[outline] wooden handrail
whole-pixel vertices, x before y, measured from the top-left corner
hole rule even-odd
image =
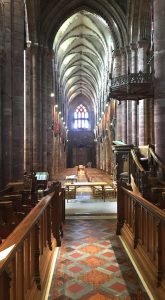
[[[133,192],[123,187],[122,186],[122,190],[127,194],[131,196],[132,198],[133,199],[139,204],[143,207],[154,216],[158,218],[164,222],[165,222],[165,212],[147,200],[138,194],[136,194]]]
[[[145,172],[144,168],[142,166],[139,161],[135,152],[132,148],[131,150],[131,153],[133,160],[135,163],[137,167],[141,172]]]
[[[4,269],[9,260],[15,253],[19,247],[26,238],[27,235],[34,226],[42,214],[49,203],[53,196],[53,193],[49,195],[44,197],[23,220],[13,231],[8,237],[0,246],[0,253],[5,250],[7,249],[11,249],[10,251],[3,260],[0,260],[0,274]]]
[[[61,245],[61,238],[63,233],[62,229],[65,216],[64,208],[65,198],[64,191],[59,184],[56,184],[53,191],[49,194],[42,198],[39,202],[6,239],[0,246],[0,300],[7,300],[15,299],[20,300],[31,300],[35,298],[37,300],[45,299],[44,297],[46,290],[46,283],[48,279],[48,275],[56,247]]]
[[[162,169],[165,170],[165,166],[162,162],[158,156],[153,150],[150,146],[149,148],[150,154],[151,154],[153,158]]]

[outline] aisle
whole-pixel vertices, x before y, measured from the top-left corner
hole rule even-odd
[[[54,272],[49,300],[78,300],[106,300],[111,299],[115,300],[119,299],[124,300],[134,299],[139,300],[147,300],[149,299],[143,288],[141,283],[129,259],[124,250],[118,237],[115,233],[116,225],[116,220],[86,220],[77,219],[73,220],[66,220],[66,223],[64,227],[64,237]]]
[[[93,196],[91,187],[82,187],[78,189],[77,190],[76,195],[76,199],[69,199],[65,206],[66,210],[66,217],[71,217],[75,215],[86,216],[90,215],[91,216],[103,216],[107,218],[112,216],[116,217],[117,207],[117,203],[115,198],[108,198],[104,203],[102,198],[94,198]],[[78,174],[78,181],[87,181],[87,179],[84,171],[82,169]]]

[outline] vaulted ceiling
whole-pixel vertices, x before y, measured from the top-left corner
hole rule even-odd
[[[54,42],[55,55],[57,62],[57,68],[59,71],[59,75],[60,85],[63,87],[65,95],[69,102],[73,100],[77,95],[82,94],[84,95],[94,103],[102,95],[104,87],[103,82],[106,84],[109,67],[111,60],[112,49],[114,48],[112,35],[106,22],[101,17],[83,10],[68,18],[63,24],[56,35]]]
[[[30,40],[37,42],[37,35],[39,38],[39,43],[55,50],[55,69],[58,81],[58,91],[60,91],[59,102],[72,104],[74,99],[80,96],[84,95],[85,99],[88,99],[91,107],[95,111],[97,115],[103,111],[108,93],[108,87],[109,75],[113,50],[127,45],[127,18],[126,14],[127,8],[127,1],[115,0],[62,0],[57,1],[51,0],[36,0],[35,2],[31,0],[27,0],[27,9],[37,16],[29,19]],[[35,27],[38,31],[33,31]]]

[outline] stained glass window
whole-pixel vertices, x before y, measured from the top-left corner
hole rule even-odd
[[[88,129],[89,127],[88,113],[87,109],[84,105],[80,104],[76,109],[74,113],[74,128],[77,129]]]

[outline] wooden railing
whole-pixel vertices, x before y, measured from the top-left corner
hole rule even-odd
[[[150,165],[152,169],[151,172],[152,170],[153,175],[157,176],[158,175],[160,179],[164,181],[165,179],[165,166],[163,162],[162,162],[158,156],[154,151],[152,148],[153,147],[149,147],[150,163]]]
[[[139,190],[139,191],[143,196],[145,195],[145,191],[147,183],[147,174],[144,169],[142,165],[141,165],[134,149],[131,150],[130,168],[131,175],[133,176],[134,180],[136,185]]]
[[[164,240],[165,232],[165,212],[161,210],[151,203],[142,197],[141,197],[130,191],[124,187],[124,183],[118,182],[117,197],[117,204],[118,208],[117,215],[117,234],[122,236],[123,241],[125,242],[142,273],[149,287],[153,293],[155,300],[164,300],[165,280],[165,238]]]
[[[61,245],[62,227],[64,220],[64,190],[60,188],[60,184],[56,186],[55,191],[42,198],[38,204],[33,209],[23,220],[0,246],[0,300],[29,300],[33,299],[37,300],[45,299],[43,295],[44,295],[51,264],[56,247]]]

